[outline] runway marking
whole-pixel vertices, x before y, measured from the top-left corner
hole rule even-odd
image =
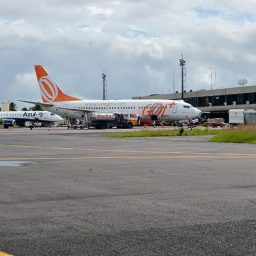
[[[44,149],[49,149],[62,150],[83,151],[105,152],[114,152],[133,153],[137,153],[158,154],[182,154],[186,155],[213,156],[213,155],[218,156],[229,156],[236,157],[234,156],[251,157],[256,157],[256,154],[252,153],[232,153],[212,152],[188,152],[168,151],[152,151],[136,150],[108,149],[85,148],[64,147],[50,146],[27,145],[21,145],[11,144],[13,145],[7,144],[0,144],[1,147],[10,147],[23,148]]]
[[[2,157],[1,156],[0,161],[26,161],[47,160],[98,160],[119,159],[200,159],[217,159],[221,160],[236,159],[252,159],[252,157],[248,156],[199,156],[201,155],[196,156],[190,155],[179,156],[161,155],[163,156],[158,155],[158,156],[151,155],[149,156],[95,156],[89,157],[91,156],[85,157]]]
[[[14,256],[14,255],[6,253],[2,251],[0,251],[0,256]]]

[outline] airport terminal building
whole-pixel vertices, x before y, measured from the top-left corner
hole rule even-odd
[[[189,91],[188,92],[184,91],[184,101],[189,103],[198,108],[204,112],[210,112],[212,117],[223,117],[226,121],[228,117],[228,111],[231,109],[252,109],[256,110],[256,86],[242,86],[244,87],[239,87],[220,89],[209,90]],[[175,100],[181,99],[181,93],[177,92],[172,94],[153,94],[146,96],[136,96],[132,99],[177,99]]]

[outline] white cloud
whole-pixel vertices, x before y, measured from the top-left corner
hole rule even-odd
[[[256,7],[255,0],[246,0],[242,1],[234,0],[225,1],[209,0],[184,1],[176,0],[161,0],[157,1],[149,0],[95,0],[88,1],[76,0],[72,1],[64,0],[12,0],[6,1],[0,0],[0,69],[2,80],[0,84],[1,94],[0,100],[23,98],[28,100],[37,99],[39,94],[33,69],[33,64],[43,64],[55,80],[68,92],[80,97],[95,98],[101,98],[102,91],[101,84],[101,74],[104,69],[107,73],[108,91],[109,98],[129,98],[134,95],[143,95],[156,92],[168,92],[172,86],[172,74],[175,73],[176,91],[180,86],[180,76],[179,59],[182,53],[187,62],[187,77],[186,90],[193,89],[209,88],[209,66],[217,72],[216,87],[235,86],[238,79],[248,78],[250,84],[256,84],[256,75],[253,67],[256,62],[255,50],[256,30]]]

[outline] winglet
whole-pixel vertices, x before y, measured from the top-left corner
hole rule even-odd
[[[62,92],[62,91],[57,85],[49,76],[47,72],[45,70],[41,65],[34,65],[37,78],[41,93],[42,101],[45,103],[57,102],[66,101],[76,101],[81,99],[71,96],[70,96]]]

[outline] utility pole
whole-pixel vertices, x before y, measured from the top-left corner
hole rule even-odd
[[[106,100],[106,75],[103,71],[102,75],[103,83],[103,100]]]
[[[184,70],[186,63],[186,62],[183,58],[183,54],[180,60],[179,58],[181,69],[181,98],[183,101],[184,97]]]

